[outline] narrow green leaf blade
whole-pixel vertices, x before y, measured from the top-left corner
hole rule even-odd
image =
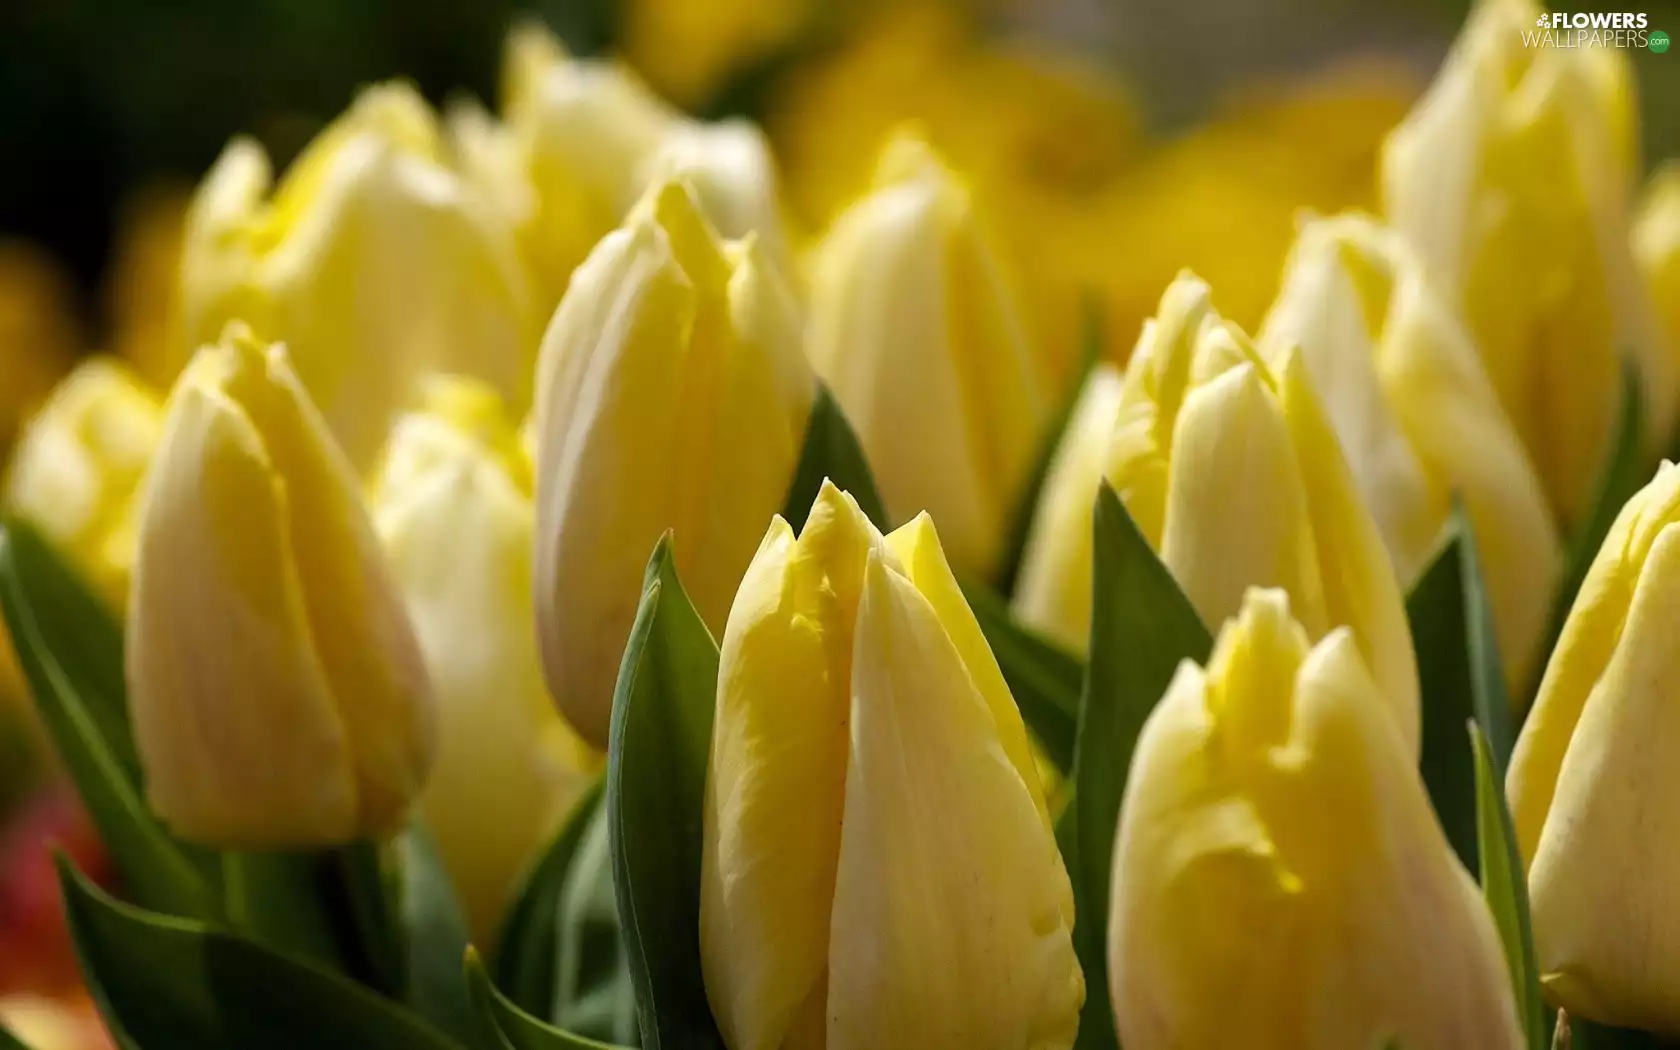
[[[1473,532],[1461,508],[1456,506],[1443,532],[1442,546],[1408,597],[1406,606],[1418,662],[1422,721],[1420,771],[1439,820],[1462,864],[1473,870],[1477,867],[1478,815],[1474,761],[1463,727],[1472,718],[1489,739],[1492,759],[1501,777],[1515,742],[1511,715]]]
[[[701,968],[698,935],[703,806],[718,669],[718,649],[676,578],[668,535],[657,545],[648,568],[641,602],[626,650],[615,694],[609,741],[606,801],[619,916],[637,996],[642,1045],[652,1050],[723,1046],[706,997]]]
[[[459,1050],[459,1045],[414,1015],[362,987],[308,963],[287,958],[227,930],[136,909],[107,896],[60,857],[59,870],[68,923],[89,992],[124,1048],[191,1047],[207,1050],[292,1050],[304,1046],[344,1046],[367,1050]]]
[[[1530,1050],[1545,1050],[1548,1044],[1545,1011],[1534,948],[1524,867],[1516,848],[1514,828],[1504,793],[1503,777],[1495,766],[1485,736],[1473,722],[1467,726],[1474,757],[1481,881],[1484,897],[1499,934],[1511,974],[1518,1013]]]
[[[146,906],[185,916],[210,919],[220,914],[219,888],[210,857],[174,839],[146,806],[126,710],[121,633],[108,613],[31,527],[15,520],[0,525],[0,607],[42,722],[134,899]]]
[[[31,1050],[28,1046],[3,1025],[0,1025],[0,1050]]]
[[[403,1001],[419,1015],[461,1041],[469,1041],[476,1027],[473,1009],[460,962],[469,945],[470,933],[454,887],[428,830],[415,821],[394,841],[397,876],[397,906],[406,952],[406,968]]]
[[[1570,1018],[1569,1023],[1569,1037],[1568,1050],[1652,1050],[1671,1045],[1658,1035],[1640,1030],[1617,1028],[1578,1018]]]
[[[1017,622],[1005,602],[985,585],[972,581],[963,581],[962,588],[1027,725],[1057,769],[1066,774],[1072,767],[1079,701],[1085,673],[1084,661]]]
[[[1094,525],[1093,610],[1090,651],[1074,754],[1078,864],[1072,874],[1076,897],[1076,946],[1089,990],[1080,1024],[1078,1047],[1111,1047],[1116,1031],[1107,996],[1106,937],[1113,844],[1127,778],[1139,732],[1184,659],[1205,664],[1213,645],[1209,632],[1111,488],[1105,482],[1097,497]]]
[[[523,1011],[494,986],[475,952],[470,950],[466,954],[464,972],[480,1034],[478,1045],[483,1050],[621,1050],[612,1044],[601,1042],[571,1033],[547,1024]]]
[[[881,530],[886,531],[891,525],[861,444],[828,387],[819,382],[802,448],[782,514],[797,534],[802,532],[811,507],[825,478],[852,495],[865,515]]]

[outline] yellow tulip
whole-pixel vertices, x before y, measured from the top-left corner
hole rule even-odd
[[[69,369],[81,347],[68,281],[48,257],[26,242],[0,240],[0,456],[6,455],[22,422],[38,407],[56,381]]]
[[[1495,929],[1473,881],[1450,850],[1415,768],[1415,754],[1394,730],[1385,701],[1348,630],[1337,629],[1313,645],[1280,591],[1255,589],[1221,631],[1206,669],[1183,663],[1139,737],[1118,825],[1108,941],[1112,999],[1121,1042],[1130,1050],[1217,1050],[1238,1046],[1295,1050],[1349,1050],[1387,1046],[1514,1050],[1522,1044],[1507,970]]]
[[[1659,309],[1660,321],[1671,361],[1680,362],[1680,160],[1671,161],[1653,175],[1645,191],[1636,221],[1633,237],[1634,252],[1651,297]],[[1680,380],[1680,363],[1674,366],[1674,372]]]
[[[173,342],[181,335],[180,298],[180,270],[189,194],[173,186],[152,186],[126,202],[114,239],[112,261],[103,292],[111,330],[108,348],[112,354],[128,361],[147,382],[165,390],[173,381],[182,362]]]
[[[248,321],[260,337],[288,343],[299,375],[355,467],[366,469],[400,409],[411,402],[426,374],[452,371],[484,378],[519,409],[527,403],[536,329],[512,233],[497,212],[445,160],[436,117],[412,88],[394,83],[369,89],[295,161],[270,197],[270,163],[259,145],[248,139],[233,140],[205,178],[188,213],[181,269],[184,338],[177,340],[178,354],[216,338],[229,319]]]
[[[1059,389],[1080,359],[1084,307],[1100,277],[1118,265],[1113,228],[1092,230],[1091,206],[1142,151],[1139,112],[1119,79],[1079,56],[984,35],[957,3],[887,3],[875,8],[833,53],[800,63],[769,92],[765,122],[786,175],[787,194],[807,229],[825,230],[842,210],[870,190],[882,145],[901,127],[911,123],[970,185],[979,209],[995,222],[1002,263],[1022,292],[1019,308],[1046,378]],[[1141,314],[1109,327],[1134,337]],[[1126,257],[1138,247],[1128,236]]]
[[[968,192],[922,142],[906,138],[891,143],[882,158],[877,189],[842,215],[813,252],[810,356],[856,429],[890,512],[901,520],[925,509],[941,522],[953,559],[965,572],[989,573],[1001,558],[1007,530],[1041,438],[1048,410],[1008,287],[976,219]]]
[[[435,746],[433,699],[420,650],[364,506],[355,474],[295,375],[283,347],[260,344],[242,326],[231,326],[219,344],[203,348],[180,377],[167,403],[163,436],[142,490],[126,653],[130,706],[151,805],[170,827],[189,840],[224,846],[316,846],[389,832],[398,826],[424,781]]]
[[[24,427],[5,482],[4,502],[11,512],[31,520],[119,610],[125,600],[134,553],[133,504],[138,486],[161,436],[163,422],[161,400],[119,360],[96,356],[85,360],[55,388],[47,403]]]
[[[531,278],[536,312],[546,319],[558,304],[575,269],[603,236],[614,230],[650,186],[679,175],[690,182],[709,221],[727,238],[739,239],[756,232],[763,248],[784,266],[786,249],[777,196],[774,162],[763,134],[748,121],[704,123],[686,118],[654,95],[628,67],[614,61],[572,58],[546,29],[525,23],[511,33],[503,83],[505,125],[468,106],[451,114],[451,133],[464,166],[514,228]]]
[[[1350,215],[1306,222],[1286,265],[1281,291],[1258,335],[1261,353],[1277,368],[1297,347],[1402,581],[1414,580],[1435,550],[1455,493],[1462,500],[1479,541],[1507,682],[1523,688],[1530,680],[1562,565],[1561,543],[1540,480],[1502,409],[1461,319],[1426,278],[1422,265],[1394,233],[1367,217]]]
[[[1495,390],[1532,457],[1562,519],[1571,524],[1584,514],[1609,448],[1621,397],[1624,354],[1641,369],[1650,443],[1666,440],[1674,415],[1676,380],[1629,250],[1628,195],[1637,165],[1632,70],[1619,49],[1527,47],[1541,9],[1527,0],[1480,0],[1434,85],[1386,144],[1381,170],[1387,215],[1466,316]]]
[[[403,591],[436,694],[439,720],[437,757],[419,802],[479,944],[494,934],[511,886],[537,846],[598,769],[601,761],[558,716],[544,686],[535,635],[530,626],[533,523],[529,466],[496,394],[472,380],[439,377],[428,388],[423,408],[399,420],[371,484],[369,501],[398,585]]]
[[[1548,994],[1573,1014],[1619,1026],[1680,1032],[1680,915],[1665,888],[1680,872],[1680,857],[1672,847],[1679,830],[1670,748],[1680,728],[1675,719],[1675,685],[1680,679],[1672,628],[1680,614],[1680,468],[1665,463],[1654,480],[1624,506],[1593,562],[1550,660],[1537,698],[1520,735],[1507,779],[1518,842],[1528,870],[1537,958]]]
[[[622,228],[607,237],[580,267],[544,339],[540,357],[534,437],[537,450],[535,592],[547,682],[562,712],[587,740],[604,747],[620,655],[635,616],[644,564],[662,533],[672,529],[675,563],[701,617],[717,633],[766,521],[782,507],[799,455],[816,385],[802,352],[801,317],[791,293],[754,240],[726,244],[707,224],[687,184],[668,182],[653,188]]]
[[[795,42],[812,23],[821,6],[813,0],[725,0],[701,4],[685,0],[628,0],[621,9],[626,56],[663,94],[689,107],[702,107],[728,85],[733,75],[747,72]]]
[[[1167,289],[1156,317],[1145,325],[1117,393],[1111,376],[1099,372],[1058,452],[1035,516],[1017,587],[1015,607],[1023,619],[1073,644],[1089,633],[1092,512],[1098,477],[1106,477],[1205,623],[1214,626],[1235,615],[1250,586],[1276,586],[1286,590],[1311,638],[1319,639],[1336,627],[1349,626],[1394,715],[1401,737],[1416,755],[1419,739],[1418,679],[1401,592],[1376,524],[1362,502],[1327,415],[1314,392],[1301,353],[1290,351],[1268,366],[1242,331],[1212,310],[1208,286],[1186,272]]]
[[[1072,946],[1073,903],[1022,720],[925,514],[883,538],[846,494],[825,483],[799,538],[777,517],[746,574],[724,632],[704,816],[700,925],[701,958],[708,997],[730,1050],[1010,1048],[1064,1049],[1072,1045],[1085,986]]]

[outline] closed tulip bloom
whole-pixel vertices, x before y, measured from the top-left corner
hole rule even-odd
[[[856,430],[873,467],[889,512],[901,520],[925,509],[940,523],[952,559],[964,572],[992,572],[1003,553],[1006,531],[1042,436],[1047,406],[1009,289],[977,222],[968,192],[923,142],[902,137],[889,145],[881,161],[876,189],[841,215],[815,250],[811,268],[811,356]]]
[[[25,425],[6,478],[4,501],[10,512],[30,520],[119,609],[124,601],[134,554],[133,506],[135,495],[163,428],[162,406],[156,394],[138,380],[123,363],[111,358],[96,357],[85,360],[53,390],[45,405]]]
[[[0,458],[7,454],[21,424],[37,409],[55,383],[70,368],[82,344],[69,280],[47,255],[26,242],[0,238]]]
[[[1330,419],[1364,501],[1370,509],[1402,582],[1416,579],[1435,550],[1455,494],[1462,500],[1479,542],[1507,681],[1517,687],[1530,682],[1562,562],[1561,542],[1541,483],[1485,374],[1474,344],[1458,316],[1426,278],[1421,263],[1396,234],[1364,216],[1349,215],[1306,223],[1285,267],[1282,289],[1257,338],[1264,357],[1278,366],[1296,347]]]
[[[1680,162],[1668,162],[1652,177],[1646,188],[1635,225],[1633,242],[1636,258],[1652,298],[1656,304],[1671,360],[1680,359]]]
[[[1280,591],[1255,589],[1220,633],[1206,669],[1185,661],[1142,729],[1129,775],[1115,845],[1108,947],[1113,1003],[1121,1042],[1130,1050],[1217,1050],[1237,1046],[1299,1050],[1344,1050],[1395,1045],[1458,1050],[1514,1050],[1521,1045],[1510,980],[1492,919],[1436,820],[1410,750],[1385,713],[1386,704],[1348,630],[1337,629],[1313,645]]]
[[[269,160],[255,141],[234,139],[206,177],[188,213],[181,269],[184,349],[213,340],[230,318],[248,321],[260,337],[287,342],[300,378],[353,464],[364,470],[375,456],[396,414],[416,396],[423,377],[434,372],[468,373],[489,382],[518,409],[527,404],[536,328],[512,233],[491,206],[445,163],[437,120],[417,93],[402,84],[371,88],[305,149],[273,191]]]
[[[1528,0],[1479,0],[1434,85],[1390,138],[1383,155],[1382,182],[1386,213],[1466,318],[1497,394],[1538,469],[1553,505],[1567,523],[1583,515],[1611,443],[1622,392],[1622,361],[1629,357],[1641,370],[1651,446],[1667,440],[1674,413],[1676,382],[1629,248],[1628,196],[1638,167],[1632,66],[1621,49],[1605,47],[1528,47],[1542,9]]]
[[[152,808],[183,838],[218,846],[293,847],[335,844],[396,829],[423,783],[436,745],[432,694],[419,647],[361,499],[357,478],[293,372],[283,347],[261,344],[240,326],[231,326],[219,344],[203,348],[180,377],[167,403],[164,433],[141,493],[136,564],[130,596],[126,674],[136,739]]]
[[[535,635],[530,626],[533,522],[529,466],[498,397],[476,381],[441,377],[430,383],[422,409],[401,418],[386,448],[369,495],[375,521],[417,635],[437,698],[439,748],[419,804],[461,900],[478,944],[493,935],[514,881],[554,822],[587,784],[601,763],[557,714],[544,686]]]
[[[1537,958],[1548,994],[1573,1014],[1625,1027],[1680,1033],[1680,917],[1666,888],[1680,873],[1680,858],[1673,846],[1680,829],[1672,770],[1680,670],[1673,629],[1680,615],[1680,468],[1664,463],[1654,480],[1626,504],[1606,537],[1575,600],[1515,749],[1507,780],[1517,838],[1528,872]]]
[[[801,316],[788,288],[753,240],[727,244],[710,228],[686,184],[667,182],[653,189],[622,228],[604,239],[577,273],[546,335],[540,356],[534,436],[537,450],[535,592],[546,679],[562,712],[587,740],[604,747],[618,666],[638,602],[645,563],[662,533],[672,529],[675,563],[702,618],[717,634],[766,522],[782,507],[798,460],[815,387],[801,344]]]
[[[687,118],[656,96],[627,65],[609,60],[575,58],[542,26],[525,23],[510,34],[503,86],[504,125],[477,114],[456,122],[456,146],[512,220],[530,273],[538,312],[546,318],[561,299],[573,272],[600,239],[620,225],[647,188],[669,177],[687,177],[707,217],[723,236],[736,240],[756,232],[766,251],[779,258],[785,251],[773,160],[763,134],[748,121],[705,123]]]
[[[1416,754],[1419,737],[1418,679],[1400,588],[1377,526],[1366,509],[1299,352],[1290,350],[1268,365],[1241,330],[1212,310],[1208,286],[1186,272],[1167,289],[1156,317],[1146,324],[1116,395],[1112,378],[1096,374],[1081,413],[1060,446],[1034,519],[1014,602],[1023,619],[1071,643],[1088,636],[1090,608],[1091,522],[1098,477],[1106,477],[1205,623],[1214,626],[1235,615],[1250,586],[1280,587],[1288,593],[1298,619],[1314,640],[1347,625],[1391,708],[1401,737]]]
[[[1073,1043],[1085,986],[1072,946],[1073,903],[1022,720],[925,514],[883,538],[846,494],[825,483],[799,536],[776,517],[741,585],[724,632],[704,816],[700,925],[701,958],[708,997],[730,1050],[892,1048],[1067,1048]]]

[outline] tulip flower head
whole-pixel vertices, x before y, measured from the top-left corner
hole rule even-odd
[[[799,456],[816,384],[802,352],[800,310],[781,276],[753,239],[727,244],[711,229],[687,183],[666,182],[651,190],[623,227],[604,239],[576,274],[543,342],[538,374],[535,590],[547,683],[562,712],[587,740],[604,747],[619,659],[634,619],[645,562],[663,532],[672,529],[675,564],[699,613],[714,632],[722,630],[732,597],[768,519],[782,507]]]
[[[1403,740],[1416,752],[1419,730],[1417,671],[1400,589],[1377,526],[1364,506],[1300,352],[1290,348],[1269,365],[1241,330],[1214,312],[1206,284],[1184,273],[1167,289],[1156,317],[1146,324],[1123,378],[1096,372],[1054,462],[1032,526],[1014,603],[1022,618],[1073,644],[1089,634],[1092,512],[1099,479],[1106,477],[1205,623],[1217,624],[1235,615],[1248,588],[1278,586],[1289,594],[1296,616],[1314,640],[1347,625],[1390,705]]]
[[[133,499],[162,431],[162,407],[157,397],[121,362],[105,357],[88,358],[55,387],[46,404],[25,425],[6,478],[4,501],[10,511],[30,520],[119,608],[123,604],[134,556]]]
[[[1304,1050],[1400,1046],[1515,1050],[1521,1043],[1510,981],[1496,932],[1476,886],[1447,843],[1415,768],[1415,754],[1395,730],[1387,705],[1348,629],[1338,628],[1313,645],[1281,591],[1255,589],[1221,631],[1206,669],[1185,662],[1143,727],[1131,767],[1116,836],[1108,966],[1119,1035],[1127,1050],[1210,1050],[1236,1046]]]
[[[730,1050],[883,1048],[1066,1048],[1072,1045],[1085,986],[1072,946],[1073,901],[1021,717],[925,514],[882,538],[848,495],[825,483],[799,536],[776,517],[741,585],[724,632],[705,808],[700,921],[701,957],[709,999]]]
[[[179,379],[167,403],[163,436],[142,489],[126,651],[129,701],[150,804],[168,825],[186,839],[221,846],[320,846],[393,831],[423,784],[436,745],[432,694],[419,647],[363,504],[357,479],[279,346],[260,343],[242,326],[231,326],[218,344],[201,349]]]
[[[1624,356],[1640,369],[1650,443],[1666,442],[1674,416],[1676,380],[1629,249],[1628,193],[1638,168],[1632,68],[1620,47],[1525,47],[1542,9],[1530,0],[1479,0],[1434,85],[1387,142],[1381,167],[1386,214],[1467,319],[1494,389],[1538,469],[1558,515],[1571,524],[1583,515],[1611,443],[1621,397]]]
[[[493,934],[514,881],[556,820],[599,768],[600,760],[557,715],[544,685],[535,634],[530,625],[533,524],[529,465],[499,398],[481,382],[438,376],[429,383],[421,407],[399,419],[370,488],[369,501],[397,583],[402,590],[436,694],[438,711],[438,755],[419,802],[479,944]]]
[[[1401,582],[1414,580],[1435,552],[1455,494],[1464,501],[1485,571],[1508,684],[1520,689],[1528,685],[1562,565],[1561,541],[1541,482],[1485,374],[1474,344],[1456,313],[1426,278],[1421,262],[1394,232],[1365,217],[1352,214],[1305,223],[1285,268],[1282,289],[1256,340],[1264,357],[1277,368],[1296,348],[1330,419],[1364,501],[1377,524]]]
[[[367,468],[398,413],[417,396],[422,379],[433,372],[466,373],[486,380],[521,411],[528,402],[535,325],[511,230],[445,161],[437,121],[420,96],[404,84],[370,88],[293,163],[270,197],[270,163],[258,144],[236,138],[208,173],[189,211],[181,266],[184,348],[212,341],[231,318],[247,321],[259,336],[288,343],[299,376],[355,467]]]
[[[1003,273],[977,223],[968,192],[923,142],[902,137],[887,146],[874,191],[841,215],[814,251],[811,273],[811,357],[857,431],[890,512],[900,521],[925,508],[939,522],[956,565],[970,573],[990,573],[1003,553],[1005,535],[1040,441],[1048,407]]]
[[[1654,479],[1622,508],[1582,583],[1515,749],[1506,782],[1519,846],[1527,865],[1537,959],[1547,993],[1573,1014],[1619,1026],[1665,1032],[1680,1032],[1680,918],[1665,887],[1680,874],[1680,855],[1672,846],[1680,832],[1680,800],[1672,774],[1680,695],[1680,665],[1672,633],[1680,613],[1680,468],[1665,463]]]
[[[1680,161],[1671,161],[1653,175],[1644,193],[1635,226],[1633,243],[1636,258],[1652,299],[1657,305],[1670,359],[1677,361],[1675,372],[1680,375]]]

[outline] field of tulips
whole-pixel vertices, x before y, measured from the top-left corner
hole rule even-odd
[[[405,81],[369,85],[280,170],[256,138],[235,136],[190,195],[137,208],[116,254],[113,330],[98,353],[79,346],[53,271],[23,246],[0,251],[0,907],[0,1050],[823,1050],[1622,1050],[1680,1039],[1680,791],[1680,374],[1680,166],[1643,165],[1634,65],[1662,46],[1533,46],[1532,29],[1556,16],[1525,0],[1478,0],[1432,82],[1354,69],[1213,117],[1170,142],[1147,142],[1126,87],[1100,69],[1007,48],[936,3],[887,5],[822,53],[801,54],[753,120],[690,115],[725,63],[718,40],[792,40],[807,4],[641,5],[621,44],[662,64],[573,53],[534,20],[511,29],[494,106],[459,97],[438,110]]]

